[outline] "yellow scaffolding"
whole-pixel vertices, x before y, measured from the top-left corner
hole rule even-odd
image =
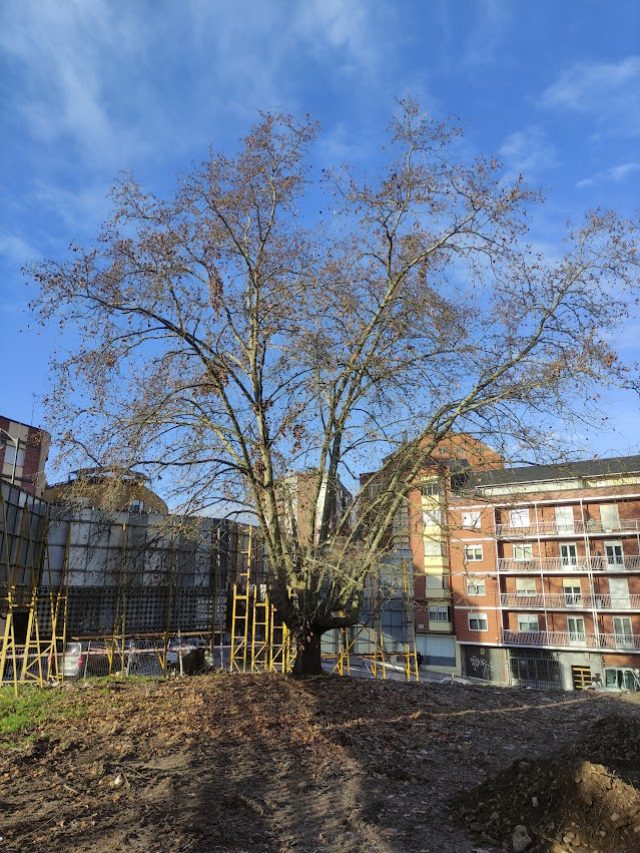
[[[245,558],[240,568],[236,568],[236,578],[233,584],[231,623],[230,653],[229,668],[231,672],[246,672],[249,664],[250,611],[251,593],[252,531],[250,527],[248,533],[248,546],[246,551],[237,550],[238,556]]]
[[[231,672],[288,672],[293,663],[292,638],[287,626],[279,618],[276,608],[269,600],[266,583],[253,583],[255,552],[254,532],[252,528],[247,529],[248,548],[238,554],[245,559],[238,569],[232,589],[231,627],[229,668]]]
[[[387,680],[395,659],[395,664],[401,663],[405,681],[419,681],[419,669],[417,663],[412,565],[405,559],[400,564],[400,594],[402,618],[400,650],[389,651],[385,644],[384,621],[385,605],[389,604],[382,591],[379,575],[369,579],[368,595],[370,604],[368,619],[350,628],[339,629],[338,638],[338,650],[332,672],[341,675],[350,675],[352,666],[352,655],[368,661],[370,674],[373,678]],[[367,651],[358,650],[358,643],[365,644]]]
[[[63,645],[66,625],[66,570],[68,558],[68,535],[63,560],[63,566],[57,588],[52,585],[48,548],[49,519],[47,515],[34,512],[32,498],[25,499],[19,506],[21,513],[19,531],[9,532],[7,501],[0,493],[0,509],[2,513],[3,547],[0,557],[0,568],[5,580],[0,580],[0,599],[4,621],[0,651],[0,682],[10,680],[16,693],[19,683],[35,683],[40,686],[59,675],[58,645]],[[17,641],[16,616],[25,621],[23,641]],[[47,576],[47,598],[41,601],[42,580]],[[40,621],[48,615],[50,626],[44,631]]]

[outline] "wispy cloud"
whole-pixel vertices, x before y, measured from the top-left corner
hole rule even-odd
[[[542,129],[536,126],[530,126],[525,129],[514,132],[507,137],[500,148],[499,153],[511,175],[522,173],[529,177],[537,177],[542,173],[557,166],[557,158],[555,148]]]
[[[7,59],[9,71],[20,84],[7,106],[18,113],[38,143],[70,143],[86,161],[110,171],[185,144],[178,113],[188,117],[190,146],[210,140],[214,119],[222,114],[244,121],[261,109],[300,110],[298,82],[308,70],[303,59],[320,62],[331,75],[370,85],[374,78],[384,80],[385,59],[378,46],[385,22],[393,13],[362,0],[308,0],[300,5],[278,0],[266,4],[237,0],[233,5],[192,0],[178,4],[161,0],[157,3],[113,4],[105,0],[67,0],[62,4],[48,0],[23,0],[0,8],[0,49]],[[182,73],[178,81],[164,70],[179,61]]]
[[[36,4],[29,2],[6,4],[3,9],[0,31],[0,48],[4,53],[8,69],[21,83],[9,107],[17,111],[26,122],[35,141],[49,144],[61,141],[75,146],[75,154],[110,166],[125,154],[141,147],[142,141],[120,111],[133,85],[127,84],[125,68],[138,46],[134,32],[127,28],[127,19],[103,0],[69,0],[63,4],[43,0]]]
[[[0,233],[0,256],[9,267],[14,267],[18,269],[27,262],[38,258],[40,254],[37,249],[20,236],[16,234],[6,233]]]
[[[590,177],[579,180],[576,184],[576,188],[583,188],[611,182],[619,184],[626,180],[632,174],[640,170],[640,162],[635,161],[620,164],[599,172]]]
[[[564,71],[553,84],[548,87],[543,94],[541,101],[543,107],[569,110],[593,118],[599,136],[634,136],[640,134],[640,56],[630,56],[616,63],[592,62],[579,63]]]
[[[370,4],[357,0],[347,3],[342,0],[310,0],[298,6],[292,22],[292,27],[308,40],[313,49],[336,51],[344,55],[347,65],[361,73],[371,75],[377,72],[383,59],[377,40],[371,38],[372,19],[370,15]]]
[[[97,226],[105,220],[111,206],[109,195],[110,183],[98,184],[88,182],[75,190],[42,181],[35,181],[27,200],[42,211],[48,216],[55,215],[65,224],[72,233],[86,230],[93,233]]]
[[[470,29],[465,48],[462,54],[462,61],[465,66],[472,68],[488,64],[494,61],[505,34],[511,15],[511,4],[500,0],[479,0],[473,7],[476,13],[475,22]]]

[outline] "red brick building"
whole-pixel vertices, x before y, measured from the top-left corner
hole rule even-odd
[[[443,443],[410,492],[408,502],[394,526],[394,551],[412,561],[415,587],[415,622],[417,646],[426,667],[436,672],[458,674],[499,683],[571,689],[598,683],[608,687],[640,690],[640,455],[559,464],[506,467],[502,458],[482,442],[458,434]]]
[[[19,422],[0,415],[0,475],[2,479],[19,486],[24,490],[36,496],[41,496],[45,485],[45,476],[44,471],[50,447],[51,439],[47,432],[37,427]]]
[[[460,651],[460,668],[464,674],[514,683],[571,688],[600,682],[607,686],[640,689],[640,455],[562,464],[511,468],[452,476],[449,506],[449,554],[456,640]]]

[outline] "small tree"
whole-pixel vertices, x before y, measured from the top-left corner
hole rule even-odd
[[[391,146],[375,178],[344,168],[311,182],[305,163],[317,127],[280,115],[264,115],[233,158],[217,153],[180,182],[174,196],[165,200],[143,190],[132,178],[121,179],[114,188],[114,213],[92,248],[73,246],[71,260],[42,263],[29,271],[41,287],[34,304],[44,322],[56,317],[78,337],[75,351],[54,361],[55,386],[47,399],[53,427],[65,437],[61,461],[136,466],[163,480],[166,497],[188,501],[190,511],[228,501],[248,505],[263,536],[271,567],[270,595],[298,641],[298,669],[319,672],[321,633],[357,621],[365,577],[377,568],[391,522],[433,450],[454,428],[533,445],[548,427],[547,417],[582,411],[586,386],[617,381],[623,370],[601,330],[612,331],[627,313],[622,289],[632,281],[638,262],[633,226],[609,212],[590,212],[583,226],[568,233],[564,257],[550,262],[526,244],[526,213],[540,199],[519,180],[508,184],[496,159],[464,161],[456,128],[430,120],[411,102],[404,102],[391,127]],[[384,459],[373,497],[357,492],[354,509],[338,506],[339,480]],[[302,470],[314,493],[304,504],[305,524],[293,524],[284,509],[283,482]],[[324,191],[327,213],[309,214]]]

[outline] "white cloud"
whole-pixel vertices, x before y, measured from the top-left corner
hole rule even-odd
[[[512,4],[499,0],[480,0],[470,8],[475,11],[475,23],[471,25],[466,48],[462,54],[462,63],[471,68],[488,64],[494,61],[504,37],[512,13]],[[453,4],[446,3],[451,8]],[[470,9],[466,13],[469,17]]]
[[[619,183],[626,179],[629,174],[640,169],[640,162],[631,162],[618,165],[608,170],[609,177],[614,183]]]
[[[542,95],[541,105],[548,108],[559,108],[579,113],[593,118],[597,126],[599,136],[632,136],[640,134],[640,56],[632,56],[615,63],[594,62],[577,64],[562,73],[559,77]]]
[[[22,265],[39,257],[40,254],[36,248],[31,245],[19,235],[7,233],[0,233],[0,258],[4,259],[8,266],[19,270]]]
[[[539,127],[532,126],[523,130],[514,132],[505,139],[499,150],[500,155],[510,173],[515,174],[523,173],[527,177],[537,176],[557,165],[557,159],[555,149],[543,131]]]
[[[54,215],[64,222],[73,234],[86,230],[93,233],[96,229],[106,218],[111,208],[109,194],[110,184],[85,184],[75,190],[65,188],[41,181],[35,181],[27,200],[49,215]]]
[[[119,102],[114,96],[114,88],[126,95],[123,74],[124,61],[139,45],[135,33],[128,28],[126,18],[103,0],[69,0],[62,4],[46,0],[36,3],[26,2],[7,5],[3,7],[0,31],[0,47],[8,60],[9,67],[20,81],[11,105],[26,121],[34,138],[41,143],[54,143],[60,139],[75,144],[78,153],[96,163],[108,165],[118,162],[123,153],[138,149],[142,142],[118,114]]]
[[[225,116],[224,128],[235,118],[243,125],[260,110],[300,110],[297,95],[305,61],[320,63],[328,79],[347,80],[371,91],[372,78],[386,83],[384,52],[378,46],[392,10],[360,0],[307,0],[299,4],[274,0],[269,3],[241,0],[228,4],[199,0],[177,3],[162,1],[152,4],[116,4],[103,0],[23,0],[0,6],[0,48],[7,60],[7,67],[18,83],[8,106],[21,115],[37,144],[70,143],[85,162],[108,172],[178,148],[195,150],[210,140],[216,121]],[[168,72],[179,64],[179,77]],[[189,126],[189,134],[181,133],[181,126]]]
[[[369,13],[371,6],[360,0],[345,3],[344,0],[308,0],[296,7],[297,13],[293,22],[293,28],[306,38],[316,50],[326,51],[328,49],[342,53],[348,65],[360,72],[368,75],[376,72],[382,59],[379,41],[371,38],[370,26],[371,22]]]
[[[626,180],[629,176],[640,169],[640,162],[634,161],[620,164],[597,173],[591,177],[579,180],[576,184],[576,188],[584,188],[610,182],[619,184]]]

